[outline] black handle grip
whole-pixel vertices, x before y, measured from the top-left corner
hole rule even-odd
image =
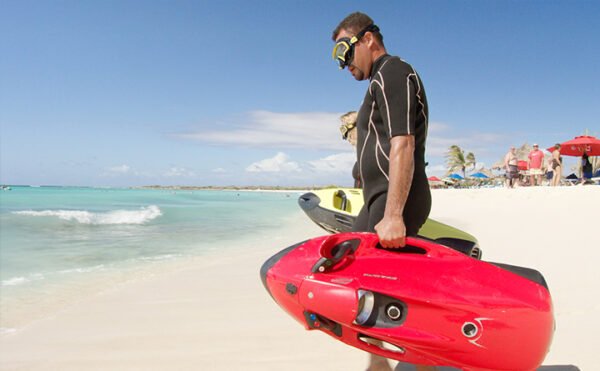
[[[311,270],[312,273],[322,273],[326,271],[333,266],[345,258],[345,257],[354,253],[360,243],[360,240],[353,239],[353,240],[344,241],[335,246],[331,250],[331,257],[321,257],[314,265]]]

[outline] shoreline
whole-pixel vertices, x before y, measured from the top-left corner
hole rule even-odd
[[[141,282],[199,265],[227,260],[232,256],[249,251],[257,250],[257,245],[264,241],[264,237],[257,236],[251,237],[246,236],[237,240],[228,240],[226,248],[219,245],[216,241],[208,246],[203,246],[193,253],[145,258],[116,262],[109,265],[70,277],[65,277],[57,281],[53,280],[49,282],[30,280],[26,277],[20,277],[26,282],[32,283],[32,287],[25,288],[24,292],[19,292],[7,295],[7,291],[19,287],[8,285],[3,286],[4,295],[0,296],[0,338],[5,334],[14,334],[27,327],[75,305],[81,302],[110,291],[117,290],[122,286],[137,282]],[[295,225],[307,219],[299,209],[292,214],[287,216],[283,230],[294,229]],[[315,231],[319,231],[318,227],[314,226]],[[54,272],[55,276],[62,272]]]
[[[153,186],[127,187],[133,189],[169,190],[194,191],[202,190],[203,191],[238,191],[261,192],[308,192],[314,190],[333,188],[349,188],[347,187],[333,185],[322,187],[296,187],[292,186],[290,187],[268,186],[180,186],[182,185],[174,186],[151,185]]]
[[[142,369],[281,370],[305,370],[311,368],[323,370],[363,369],[368,358],[365,353],[345,345],[318,331],[306,331],[278,307],[263,288],[258,271],[267,258],[293,243],[325,233],[300,213],[278,233],[256,237],[253,241],[188,263],[167,272],[155,272],[152,276],[118,285],[52,313],[16,332],[0,336],[0,346],[3,350],[0,365],[2,369]],[[595,369],[595,338],[600,328],[600,321],[597,317],[600,300],[594,293],[600,291],[600,272],[596,267],[600,252],[595,246],[597,213],[600,208],[600,187],[512,188],[434,190],[431,218],[464,230],[478,237],[485,261],[495,261],[537,269],[545,276],[553,298],[556,327],[553,343],[544,365],[575,365],[582,370]]]

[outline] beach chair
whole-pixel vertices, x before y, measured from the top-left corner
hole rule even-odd
[[[595,184],[600,185],[600,169],[595,172],[590,180]]]
[[[581,183],[581,179],[577,177],[574,173],[571,173],[571,174],[561,180],[561,184],[567,185],[570,186],[575,185]]]

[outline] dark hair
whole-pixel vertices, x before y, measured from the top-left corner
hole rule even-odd
[[[363,13],[359,12],[354,12],[342,20],[334,30],[332,36],[333,41],[336,41],[338,35],[342,29],[349,31],[356,34],[367,27],[374,24],[374,21],[367,15]],[[380,45],[384,46],[383,40],[383,36],[380,31],[374,31],[373,34]]]
[[[554,147],[557,149],[561,148],[561,145],[558,143],[556,143]]]

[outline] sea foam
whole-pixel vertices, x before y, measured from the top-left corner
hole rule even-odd
[[[44,280],[45,278],[46,277],[42,274],[38,273],[33,273],[35,274],[32,274],[27,277],[13,277],[8,279],[2,280],[1,285],[4,286],[16,286],[24,284],[30,282],[40,280]]]
[[[154,204],[147,207],[143,207],[138,210],[116,210],[105,212],[92,212],[84,210],[48,210],[36,211],[32,210],[16,211],[12,214],[40,217],[57,217],[62,220],[71,221],[75,221],[81,224],[98,225],[133,224],[143,224],[152,220],[162,215],[160,208]]]

